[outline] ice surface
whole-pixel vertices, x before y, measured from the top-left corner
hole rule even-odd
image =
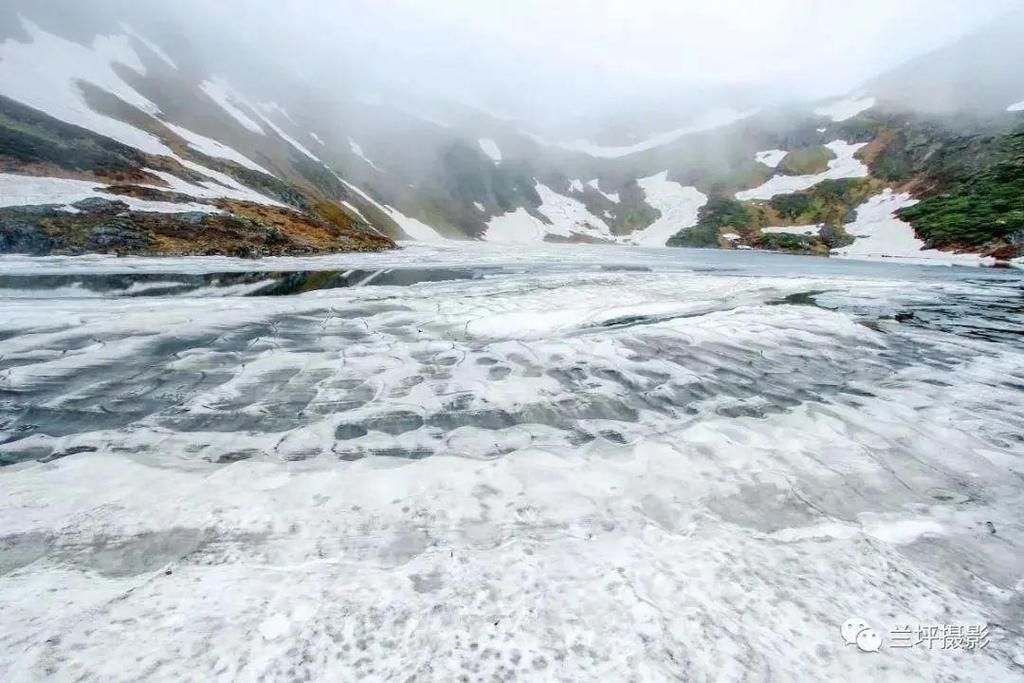
[[[480,138],[478,142],[480,149],[489,157],[496,162],[502,162],[502,154],[500,149],[496,142],[492,139],[486,138]]]
[[[994,260],[968,253],[960,254],[932,249],[925,249],[923,241],[916,236],[911,225],[901,220],[894,215],[897,210],[918,203],[907,193],[896,193],[886,189],[857,208],[855,221],[843,227],[848,233],[856,238],[852,245],[833,250],[832,254],[839,257],[867,259],[878,258],[888,258],[945,264],[977,265],[983,263],[990,263]]]
[[[518,248],[472,243],[412,246],[399,252],[254,262],[270,269],[301,263],[352,269],[505,267],[480,278],[317,291],[288,297],[172,296],[65,298],[56,290],[11,298],[0,279],[0,458],[21,462],[0,469],[0,680],[142,680],[565,680],[1004,681],[1017,679],[1024,646],[1016,635],[1024,548],[1020,478],[1024,419],[1019,272],[933,269],[757,253],[552,245]],[[887,647],[869,655],[843,644],[838,627],[853,615],[883,632],[899,624],[990,623],[992,642],[980,651]],[[0,259],[5,278],[15,274],[252,268],[242,259]],[[900,310],[917,313],[910,323],[892,319]]]
[[[108,92],[148,114],[157,114],[158,108],[126,83],[113,68],[113,64],[121,64],[140,73],[145,73],[145,69],[127,36],[97,36],[91,46],[87,47],[47,32],[29,21],[20,20],[31,41],[26,44],[10,38],[0,45],[0,94],[42,111],[60,120],[80,126],[151,154],[170,155],[171,151],[155,137],[135,127],[94,111],[87,105],[79,84],[82,80]]]
[[[869,109],[875,105],[876,101],[874,97],[859,97],[851,96],[833,102],[815,109],[814,113],[822,116],[826,116],[830,118],[835,122],[843,121],[853,117],[860,113]]]
[[[788,154],[787,150],[773,149],[757,152],[755,155],[755,160],[760,163],[775,169]]]
[[[164,121],[164,125],[186,141],[192,148],[206,155],[232,161],[252,170],[258,171],[270,175],[274,175],[258,164],[231,148],[217,141],[193,132],[183,127]]]
[[[829,161],[827,170],[818,174],[799,176],[775,175],[760,186],[752,189],[737,192],[735,196],[737,200],[766,200],[780,194],[787,194],[807,189],[825,180],[866,177],[869,175],[869,169],[859,160],[854,158],[854,154],[868,143],[850,144],[842,140],[835,140],[825,144],[837,157]]]
[[[707,197],[693,186],[685,186],[667,180],[668,171],[637,181],[645,194],[646,202],[661,213],[661,217],[644,230],[633,233],[629,238],[633,243],[645,246],[665,246],[668,239],[682,229],[694,226],[697,222],[699,209],[707,202]]]
[[[238,123],[250,131],[265,135],[263,128],[251,117],[243,111],[234,102],[241,100],[226,81],[218,78],[211,80],[205,81],[200,85],[203,91]]]

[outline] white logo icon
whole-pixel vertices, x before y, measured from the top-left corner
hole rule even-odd
[[[847,646],[855,644],[861,650],[865,652],[876,652],[880,649],[882,640],[880,635],[873,629],[868,626],[862,619],[854,618],[849,618],[840,628],[840,632],[844,642]]]

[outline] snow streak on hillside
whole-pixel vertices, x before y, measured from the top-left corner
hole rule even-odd
[[[876,102],[875,98],[871,97],[855,98],[857,97],[848,97],[817,108],[814,111],[816,114],[829,117],[835,122],[840,122],[851,118],[862,112],[867,110],[874,106]]]
[[[780,194],[788,194],[807,189],[825,180],[868,177],[870,171],[862,162],[854,158],[855,153],[868,143],[850,144],[841,140],[835,140],[826,145],[837,157],[829,161],[827,170],[818,174],[799,176],[776,175],[758,187],[736,193],[735,198],[740,201],[749,200],[766,200]]]
[[[531,242],[542,241],[549,235],[572,240],[574,236],[606,241],[616,240],[605,221],[589,212],[582,202],[555,192],[545,185],[538,183],[534,186],[542,201],[537,211],[550,221],[547,223],[535,217],[523,208],[493,218],[489,221],[485,239],[489,241],[518,242]]]
[[[753,115],[757,110],[740,111],[731,109],[720,109],[708,112],[693,122],[685,126],[658,134],[636,143],[629,145],[613,146],[601,145],[587,140],[553,143],[531,136],[543,145],[554,146],[600,158],[618,158],[668,145],[687,135],[711,130],[727,126]]]
[[[157,106],[137,92],[122,79],[113,68],[113,64],[121,64],[141,74],[146,74],[145,67],[126,36],[97,36],[89,48],[47,32],[23,19],[23,25],[32,42],[25,43],[10,38],[0,45],[0,94],[42,111],[64,122],[80,126],[151,154],[170,155],[171,151],[154,136],[135,127],[94,111],[87,103],[79,81],[104,90],[150,115],[158,113]]]
[[[233,149],[213,139],[198,134],[183,127],[165,121],[164,125],[183,139],[195,150],[205,155],[232,161],[252,170],[258,171],[269,175],[273,175],[270,171]]]
[[[681,185],[667,180],[668,170],[657,175],[641,179],[638,182],[645,194],[647,203],[661,212],[661,217],[646,229],[633,233],[630,237],[630,241],[641,246],[665,246],[668,239],[681,230],[696,225],[699,210],[707,201],[707,197],[694,187]]]
[[[216,208],[208,205],[195,203],[175,203],[143,200],[128,196],[111,194],[102,191],[107,187],[101,183],[58,178],[50,178],[8,174],[0,174],[0,206],[61,205],[66,212],[74,213],[78,211],[69,205],[84,199],[97,198],[124,202],[131,209],[138,211],[164,213],[196,212],[209,213],[221,213]],[[195,187],[179,181],[191,189]]]

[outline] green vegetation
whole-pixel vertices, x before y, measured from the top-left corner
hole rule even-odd
[[[1024,131],[1002,137],[1000,141],[1008,158],[989,167],[970,174],[941,193],[926,198],[916,205],[899,211],[900,218],[909,221],[929,247],[940,248],[979,247],[995,240],[1018,242],[1024,235]]]
[[[824,172],[828,167],[828,162],[836,158],[835,154],[825,146],[815,145],[792,150],[784,157],[777,167],[779,172],[788,175],[809,175]]]
[[[667,245],[678,247],[706,247],[717,246],[719,235],[725,228],[738,228],[747,226],[751,220],[751,214],[744,204],[733,199],[720,197],[710,198],[706,205],[700,209],[698,216],[698,223],[693,227],[681,230],[668,240]]]
[[[842,225],[850,211],[870,196],[881,189],[881,185],[878,181],[867,178],[826,180],[806,190],[790,194],[777,195],[768,202],[769,206],[777,212],[784,221],[797,225],[812,225],[818,223],[827,223]]]

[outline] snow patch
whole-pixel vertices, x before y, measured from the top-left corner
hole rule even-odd
[[[383,172],[375,163],[366,156],[361,146],[350,138],[348,139],[350,151],[378,171]]]
[[[485,205],[480,202],[474,202],[474,206],[476,207],[478,211],[483,212],[486,210]]]
[[[290,120],[286,112],[274,103],[268,103],[253,108],[257,113],[262,121],[279,136],[304,155],[317,162],[323,164],[321,160],[307,148],[292,137],[270,119],[268,115],[275,112],[284,112],[284,116]]]
[[[141,43],[154,54],[177,71],[178,68],[176,64],[160,47],[137,32],[130,26],[122,22],[120,25],[121,30]]]
[[[593,179],[587,183],[587,185],[598,191],[612,202],[619,203],[620,198],[618,193],[607,193],[601,190],[599,186],[599,179]]]
[[[760,163],[775,169],[788,153],[787,150],[773,149],[757,152],[755,155],[755,160]]]
[[[430,226],[417,219],[407,216],[390,206],[376,201],[364,191],[351,183],[336,176],[343,183],[370,203],[385,213],[411,238],[415,240],[429,242],[442,242],[447,240],[438,233]]]
[[[107,186],[96,182],[58,178],[28,176],[9,174],[0,174],[0,206],[23,206],[53,204],[62,205],[69,205],[82,200],[95,197],[125,202],[132,210],[161,213],[180,213],[187,212],[222,213],[214,207],[195,203],[178,203],[143,200],[128,196],[105,193]]]
[[[478,141],[478,145],[483,152],[495,162],[501,162],[503,158],[501,151],[497,144],[493,139],[485,138],[480,138]]]
[[[682,229],[692,227],[697,223],[699,209],[706,204],[708,197],[692,186],[685,186],[667,180],[668,170],[659,174],[638,180],[638,183],[643,190],[648,204],[661,212],[661,217],[644,230],[634,233],[631,237],[631,241],[642,246],[666,246],[666,241]]]
[[[537,183],[535,188],[543,203],[538,210],[551,221],[552,225],[546,227],[547,233],[565,237],[569,237],[574,234],[581,234],[604,240],[613,240],[610,229],[604,220],[590,213],[581,201],[559,194],[541,183]]]
[[[273,176],[271,172],[256,163],[235,150],[215,140],[193,132],[183,127],[165,121],[164,125],[183,139],[195,150],[205,155],[235,162],[247,168]]]
[[[814,225],[766,227],[762,228],[762,233],[777,233],[797,235],[804,235],[817,234],[823,226],[823,224],[816,224]]]
[[[97,36],[89,48],[46,32],[27,20],[21,21],[32,42],[22,43],[10,38],[0,45],[0,94],[68,123],[77,125],[145,152],[158,155],[170,155],[171,151],[154,136],[126,123],[94,111],[87,104],[77,81],[84,81],[110,93],[151,116],[160,110],[125,82],[111,66],[120,63],[143,75],[146,69],[126,36]]]
[[[513,212],[494,217],[488,223],[488,228],[484,236],[484,240],[498,242],[539,242],[544,240],[547,226],[541,221],[530,214],[523,208],[518,208]]]
[[[550,224],[532,215],[521,207],[513,212],[492,218],[488,223],[485,239],[489,241],[520,242],[532,242],[543,241],[548,234],[568,238],[576,234],[607,241],[616,241],[604,219],[591,214],[582,202],[555,192],[545,185],[536,182],[535,189],[543,202],[537,211],[549,220]]]
[[[209,199],[230,199],[283,207],[287,205],[268,197],[245,186],[226,174],[207,168],[196,163],[179,157],[178,161],[185,167],[211,179],[211,182],[203,182],[195,184],[186,181],[170,173],[147,169],[148,172],[164,180],[172,191],[190,195],[194,197]],[[167,189],[158,187],[155,189]]]
[[[779,194],[789,194],[807,189],[825,180],[835,179],[868,177],[870,171],[862,162],[854,158],[854,154],[868,143],[850,144],[841,140],[836,140],[824,145],[835,154],[836,158],[829,161],[827,170],[818,174],[798,176],[775,175],[759,187],[735,193],[735,198],[740,201],[751,200],[767,200]]]
[[[1020,101],[1010,105],[1006,109],[1006,111],[1011,112],[1024,111],[1024,100]]]
[[[833,102],[814,109],[814,113],[823,116],[829,117],[832,121],[837,122],[843,121],[853,117],[860,113],[869,109],[875,105],[876,101],[874,97],[863,97],[859,98],[850,96]]]
[[[643,141],[631,145],[617,146],[604,146],[585,140],[557,143],[553,143],[531,136],[540,143],[586,154],[600,158],[617,158],[671,144],[686,135],[724,127],[755,114],[758,110],[739,111],[727,108],[710,111],[686,126],[655,135]]]
[[[326,146],[326,143],[315,133],[310,133],[310,136],[318,143],[322,146]]]
[[[936,264],[979,265],[993,263],[994,259],[985,258],[975,254],[958,254],[932,249],[924,249],[924,242],[916,237],[911,225],[895,216],[895,212],[902,208],[912,206],[918,202],[907,193],[896,193],[886,189],[857,208],[855,221],[844,226],[847,233],[856,238],[852,245],[832,250],[832,256],[856,259],[872,259],[889,258]]]
[[[247,129],[258,134],[265,135],[263,128],[252,118],[235,105],[234,101],[240,101],[244,103],[243,99],[237,95],[227,83],[221,79],[216,79],[209,81],[204,81],[200,86],[203,91],[237,122]]]

